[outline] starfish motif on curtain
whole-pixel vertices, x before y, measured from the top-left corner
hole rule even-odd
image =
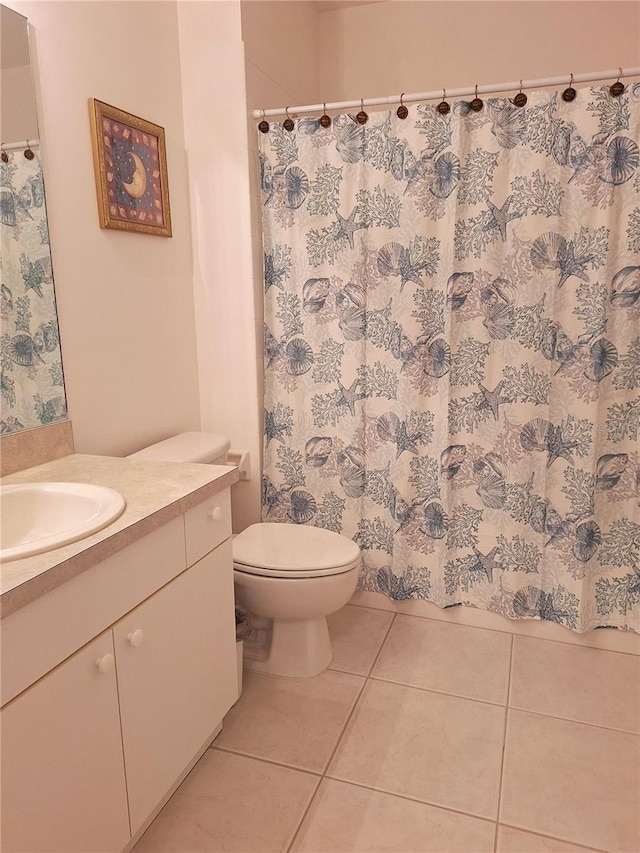
[[[561,426],[555,426],[551,425],[546,443],[546,448],[548,453],[547,468],[557,459],[562,457],[567,461],[573,463],[573,451],[577,446],[577,441],[566,439],[563,435]]]
[[[366,227],[355,222],[357,207],[354,207],[353,211],[347,219],[346,219],[337,212],[338,228],[336,235],[336,239],[346,238],[351,248],[354,249],[354,240],[353,235],[355,231]]]
[[[501,380],[492,392],[480,383],[478,386],[482,394],[481,407],[490,409],[493,415],[495,420],[498,420],[499,414],[498,405],[513,402],[510,398],[502,395],[502,390],[504,386],[504,380]]]
[[[339,381],[338,386],[340,390],[340,396],[337,401],[337,405],[347,405],[352,416],[355,416],[355,402],[364,399],[367,395],[364,393],[359,393],[355,390],[361,380],[357,379],[356,378],[349,388],[345,388]]]
[[[423,283],[420,273],[427,266],[426,262],[412,263],[411,254],[409,249],[405,249],[400,262],[401,292],[409,280],[422,287]]]
[[[407,425],[405,421],[402,421],[398,427],[395,438],[397,453],[397,459],[405,451],[409,451],[414,454],[418,454],[417,443],[421,436],[420,433],[409,433],[407,429]]]
[[[501,553],[501,549],[497,546],[492,549],[489,553],[485,555],[480,552],[474,544],[473,549],[475,557],[470,567],[472,571],[485,574],[490,583],[493,581],[493,568],[501,568],[501,562],[497,557]]]
[[[503,241],[506,241],[506,229],[508,222],[521,217],[521,214],[517,212],[509,212],[509,208],[512,200],[512,196],[508,196],[500,209],[488,199],[488,209],[490,215],[484,229],[487,230],[497,228]]]

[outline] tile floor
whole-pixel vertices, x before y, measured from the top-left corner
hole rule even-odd
[[[134,848],[134,853],[217,851],[252,853],[275,851],[434,853],[578,853],[585,850],[640,852],[640,657],[356,606],[348,605],[329,619],[335,655],[330,669],[313,679],[288,679],[246,672],[242,697],[226,717],[223,730]]]

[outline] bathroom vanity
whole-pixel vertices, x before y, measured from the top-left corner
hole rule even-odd
[[[2,849],[6,851],[123,851],[132,846],[221,728],[222,718],[238,696],[231,545],[230,487],[238,478],[237,468],[73,455],[5,477],[2,484],[66,481],[102,484],[121,492],[127,503],[124,513],[110,526],[82,540],[49,552],[0,565],[2,621],[1,737],[2,741]]]

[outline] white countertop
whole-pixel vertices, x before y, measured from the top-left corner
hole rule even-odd
[[[238,468],[229,466],[166,462],[74,454],[2,477],[2,485],[36,482],[80,482],[107,486],[121,493],[127,502],[123,514],[105,528],[81,540],[44,553],[0,564],[0,614],[3,618],[117,552],[211,496],[230,486],[239,479]]]

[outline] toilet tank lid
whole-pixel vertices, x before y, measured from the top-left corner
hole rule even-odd
[[[222,456],[228,451],[230,444],[229,439],[222,435],[206,432],[193,431],[179,434],[149,446],[131,455],[127,458],[134,458],[161,461],[191,462],[208,463]]]

